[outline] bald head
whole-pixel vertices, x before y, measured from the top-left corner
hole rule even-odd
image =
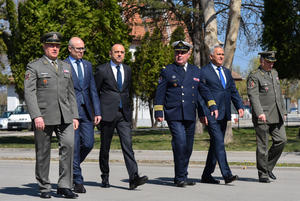
[[[114,63],[118,65],[122,63],[124,59],[125,55],[125,49],[123,45],[119,44],[114,44],[111,49],[110,54],[111,59]]]
[[[85,49],[85,45],[82,39],[78,37],[73,37],[69,40],[69,44],[68,49],[70,53],[70,56],[74,57],[73,58],[77,60],[78,59],[82,59],[82,58],[84,54]]]

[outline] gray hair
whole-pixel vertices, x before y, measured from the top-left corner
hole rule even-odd
[[[217,48],[222,48],[223,50],[223,45],[219,44],[217,45],[213,45],[215,46],[210,47],[209,51],[210,55],[213,55],[214,54],[214,50]]]

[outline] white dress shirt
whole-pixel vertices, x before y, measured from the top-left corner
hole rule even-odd
[[[116,69],[117,64],[116,64],[112,61],[110,61],[110,66],[111,64],[112,70],[116,81],[117,83],[117,67]],[[122,85],[124,82],[124,69],[122,64],[121,64],[117,66],[120,66],[120,69],[122,77]]]
[[[218,67],[212,63],[210,64],[212,65],[214,70],[219,78],[220,80],[219,72],[218,68],[217,70]],[[221,72],[224,78],[225,82],[226,85],[227,80],[226,82],[226,77],[224,72],[223,69],[224,68],[221,68]]]

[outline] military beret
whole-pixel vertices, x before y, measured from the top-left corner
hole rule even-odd
[[[41,42],[44,43],[60,44],[62,39],[62,35],[58,32],[51,32],[44,34],[41,38]]]
[[[193,46],[190,44],[184,41],[183,41],[179,40],[181,41],[177,41],[173,43],[172,42],[172,47],[173,47],[175,51],[189,51]]]
[[[262,58],[263,58],[270,62],[275,62],[276,60],[275,56],[276,52],[277,51],[267,51],[258,53],[261,57]]]

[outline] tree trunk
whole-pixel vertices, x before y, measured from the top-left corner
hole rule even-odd
[[[193,7],[195,10],[194,14],[193,12],[194,30],[192,39],[193,43],[193,59],[194,65],[201,67],[201,30],[202,25],[201,27],[202,22],[200,16],[200,2],[197,0],[193,0]],[[196,121],[195,133],[202,134],[203,134],[203,127],[198,118],[197,116]]]
[[[236,43],[239,30],[241,15],[241,0],[231,0],[230,3],[230,8],[228,22],[226,34],[225,46],[224,48],[225,54],[224,61],[223,65],[231,70],[232,70],[232,64],[236,47]],[[232,126],[231,121],[228,121],[227,126],[224,142],[226,144],[233,142],[233,137]]]
[[[208,50],[212,47],[221,43],[218,41],[217,32],[217,25],[216,14],[214,6],[214,1],[212,0],[201,0],[201,6],[203,11],[204,23],[204,29],[205,31],[204,35],[205,49]]]
[[[153,100],[148,100],[149,114],[150,112],[151,126],[152,128],[156,127],[156,125],[154,121],[153,112]]]
[[[232,70],[232,64],[236,47],[236,43],[238,35],[240,25],[241,13],[241,0],[231,0],[230,4],[230,8],[228,22],[226,34],[225,47],[224,49],[225,53],[224,61],[223,65],[228,68]]]
[[[134,116],[135,116],[133,120],[132,127],[133,125],[133,129],[136,129],[137,127],[138,116],[139,104],[138,97],[136,97],[135,101],[134,105],[135,103],[135,112]]]

